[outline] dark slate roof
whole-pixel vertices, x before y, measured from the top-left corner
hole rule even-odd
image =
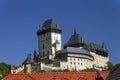
[[[46,20],[40,29],[40,30],[44,30],[52,28],[52,29],[56,29],[60,30],[60,29],[57,24],[53,19],[50,19]]]
[[[113,71],[111,72],[110,73],[106,80],[120,80],[120,64],[116,64],[118,65],[115,65]]]
[[[78,34],[74,33],[74,35],[72,35],[68,41],[64,46],[64,47],[69,46],[71,46],[77,44],[84,44],[85,43],[82,37]],[[79,45],[79,47],[80,47],[80,46]]]
[[[64,61],[65,57],[70,56],[71,57],[75,57],[86,58],[92,60],[94,59],[94,58],[87,49],[75,47],[68,47],[64,49],[62,56],[62,57]],[[83,55],[85,56],[80,56]],[[90,57],[88,57],[88,56],[89,56]],[[87,56],[87,57],[86,57],[86,56]]]
[[[106,47],[104,43],[101,45],[96,44],[91,42],[92,43],[86,43],[86,45],[84,47],[90,51],[97,51],[95,50],[102,51],[108,53],[107,47]]]
[[[60,33],[61,35],[62,31],[58,26],[56,22],[52,19],[49,19],[45,21],[42,26],[41,25],[37,32],[37,36],[42,35],[40,34],[44,34],[50,32]]]
[[[83,48],[79,48],[71,47],[67,47],[64,51],[65,54],[66,52],[69,53],[67,52],[74,53],[81,53],[85,54],[89,54],[91,53],[87,50]]]
[[[33,58],[32,54],[28,54],[28,55],[24,63],[25,64],[29,64],[33,63]]]
[[[108,50],[104,42],[102,43],[102,47],[104,51],[104,52],[108,52]]]

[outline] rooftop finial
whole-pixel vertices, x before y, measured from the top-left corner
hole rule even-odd
[[[76,25],[74,28],[74,35],[76,35]]]
[[[102,44],[102,48],[104,48],[105,47],[105,43],[103,42]]]

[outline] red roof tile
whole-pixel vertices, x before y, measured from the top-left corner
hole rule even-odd
[[[67,72],[61,73],[63,72],[60,72],[56,73],[33,73],[29,74],[31,73],[16,74],[11,74],[5,77],[3,80],[95,80],[96,74],[96,72]],[[102,72],[102,73],[104,80],[106,79],[106,78],[109,74],[109,72]]]

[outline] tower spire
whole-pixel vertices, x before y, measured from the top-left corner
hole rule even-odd
[[[76,25],[74,28],[74,35],[76,35]]]

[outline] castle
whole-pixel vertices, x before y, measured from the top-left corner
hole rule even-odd
[[[53,19],[49,19],[44,22],[42,26],[41,25],[38,31],[37,30],[38,42],[38,54],[35,50],[33,54],[28,54],[27,58],[26,59],[23,63],[24,64],[24,68],[25,72],[31,73],[30,72],[34,71],[34,69],[39,69],[47,71],[56,70],[62,70],[67,69],[71,71],[72,70],[80,71],[84,69],[91,68],[97,68],[102,69],[102,68],[107,66],[107,64],[106,64],[109,60],[108,51],[105,44],[103,42],[102,45],[99,45],[92,42],[88,43],[86,43],[82,37],[77,33],[75,29],[74,28],[74,33],[67,42],[62,49],[61,42],[61,37],[62,31],[57,24]]]

